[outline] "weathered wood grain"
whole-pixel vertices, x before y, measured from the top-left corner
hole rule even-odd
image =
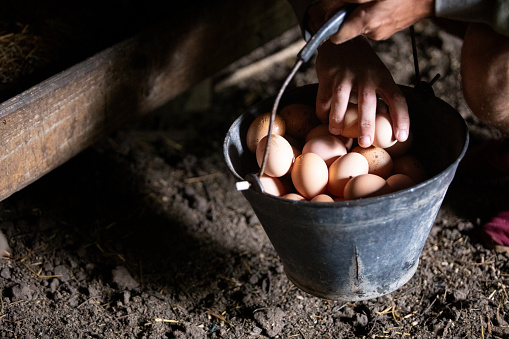
[[[204,1],[202,5],[183,12],[169,14],[167,21],[107,49],[44,81],[22,93],[0,104],[0,201],[8,197],[62,164],[133,117],[149,113],[254,49],[279,35],[296,24],[294,14],[285,0],[268,0],[246,1],[225,0],[216,2]]]

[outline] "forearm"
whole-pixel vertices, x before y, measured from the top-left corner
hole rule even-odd
[[[462,21],[486,23],[490,26],[497,32],[504,35],[509,36],[509,4],[507,0],[494,0],[490,1],[484,0],[436,0],[435,5],[435,13],[436,17],[444,18]]]

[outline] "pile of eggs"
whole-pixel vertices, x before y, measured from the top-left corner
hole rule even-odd
[[[282,108],[276,115],[272,130],[268,154],[263,175],[260,180],[266,193],[289,199],[323,202],[328,202],[357,199],[383,195],[413,186],[426,179],[426,172],[421,162],[409,152],[413,141],[413,136],[411,132],[406,142],[397,142],[393,136],[391,119],[386,110],[378,109],[375,124],[375,138],[372,146],[365,148],[357,145],[358,129],[358,109],[356,104],[350,102],[344,120],[345,126],[341,135],[334,135],[329,132],[328,124],[319,122],[313,107],[300,103],[292,103]],[[246,134],[246,143],[249,150],[256,155],[258,166],[262,166],[268,138],[268,132],[271,119],[271,112],[260,114],[251,124]]]

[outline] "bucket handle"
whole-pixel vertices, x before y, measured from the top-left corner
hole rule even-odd
[[[272,132],[273,126],[275,121],[276,115],[280,100],[288,85],[295,75],[303,63],[309,61],[318,47],[332,35],[336,33],[342,25],[348,14],[352,12],[354,8],[358,6],[357,4],[346,4],[313,35],[297,55],[297,60],[291,71],[284,82],[276,97],[272,111],[271,118],[269,125],[268,134],[264,155],[258,176],[250,174],[246,176],[245,181],[238,182],[236,186],[238,190],[245,190],[252,187],[263,193],[264,190],[260,180],[264,173],[268,157]]]

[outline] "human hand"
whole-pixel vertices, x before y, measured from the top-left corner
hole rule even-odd
[[[377,106],[377,93],[388,106],[392,122],[394,135],[398,141],[405,141],[408,136],[410,124],[406,100],[401,90],[394,81],[389,71],[378,57],[364,37],[359,37],[339,45],[327,41],[319,47],[316,65],[316,70],[319,83],[316,104],[316,114],[321,121],[329,123],[330,132],[337,135],[341,133],[344,127],[344,117],[351,94],[356,92],[358,101],[359,117],[359,136],[358,141],[360,146],[367,147],[371,145],[374,139],[375,127],[375,118]]]
[[[315,32],[342,7],[347,3],[353,3],[360,4],[349,15],[337,33],[331,36],[330,39],[334,44],[339,44],[360,35],[363,35],[374,40],[381,40],[386,39],[393,34],[410,26],[422,19],[434,15],[434,4],[435,0],[327,0],[320,0],[312,5],[309,9],[308,14],[308,26]]]

